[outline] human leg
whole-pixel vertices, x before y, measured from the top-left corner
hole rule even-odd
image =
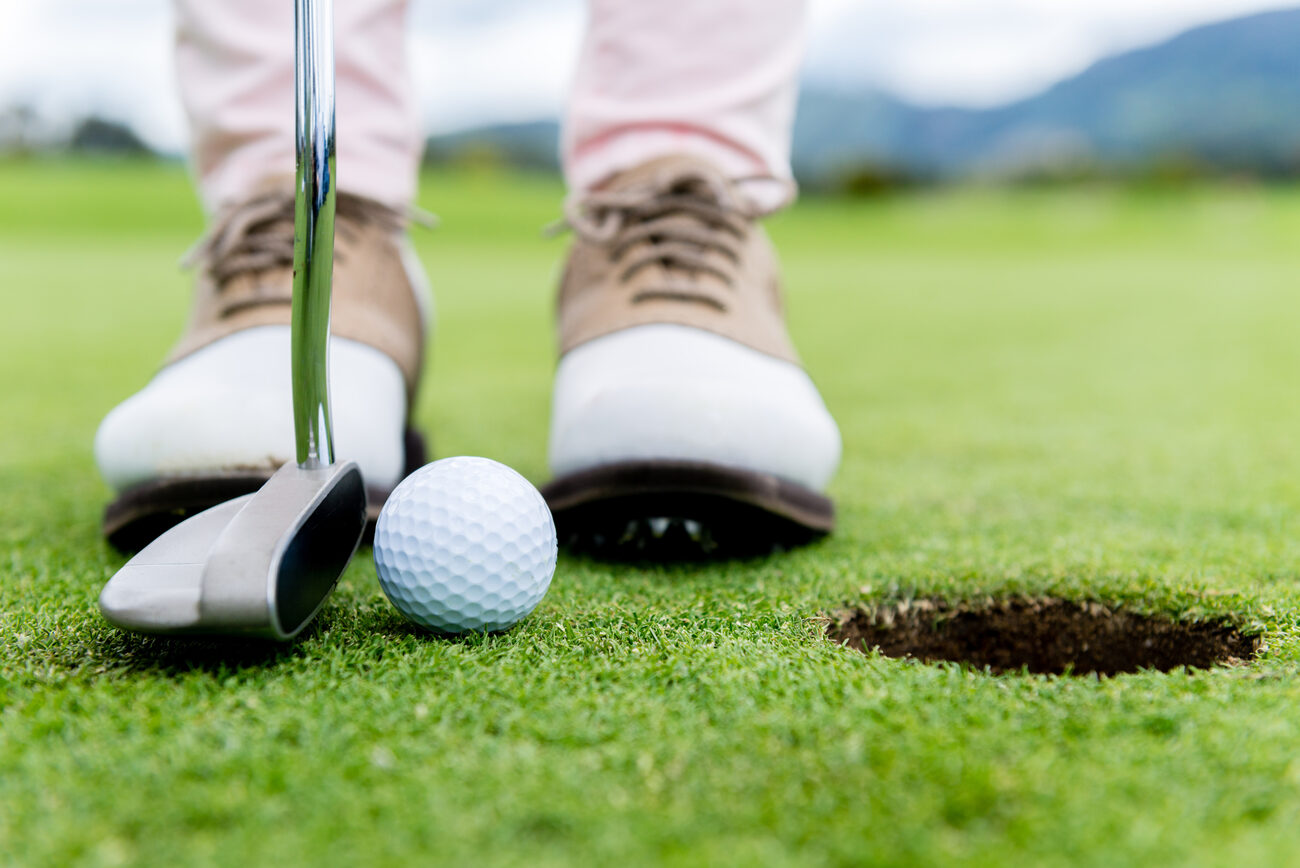
[[[547,489],[561,526],[589,537],[636,537],[638,526],[657,536],[671,519],[739,548],[798,541],[831,529],[833,508],[822,492],[838,465],[841,438],[814,385],[801,368],[786,331],[775,256],[757,220],[790,198],[789,143],[801,40],[803,4],[794,0],[680,2],[648,5],[625,0],[593,0],[591,22],[576,80],[564,140],[566,173],[572,192],[566,216],[577,235],[561,285],[559,312],[562,355],[553,400],[550,459],[557,478]]]

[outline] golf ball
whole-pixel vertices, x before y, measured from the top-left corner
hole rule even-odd
[[[514,470],[498,462],[478,457],[450,457],[428,464],[407,477],[392,491],[377,520],[373,551],[381,586],[392,604],[410,621],[440,633],[488,632],[506,630],[530,613],[545,595],[557,564],[557,537],[552,515],[538,490]]]

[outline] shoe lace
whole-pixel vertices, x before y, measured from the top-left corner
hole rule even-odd
[[[215,224],[182,258],[181,265],[188,268],[205,262],[212,277],[220,288],[239,275],[293,266],[295,201],[293,196],[279,191],[257,196],[234,208]],[[431,227],[437,224],[433,215],[412,208],[404,212],[364,197],[340,192],[336,201],[335,233],[343,241],[354,241],[362,228],[373,225],[390,232],[401,232],[409,222]],[[342,262],[347,253],[336,249],[335,259]]]
[[[708,274],[730,288],[737,282],[743,247],[752,221],[771,211],[736,191],[738,187],[706,171],[687,171],[656,179],[647,187],[624,190],[598,190],[569,195],[563,206],[563,219],[547,229],[548,234],[558,234],[568,229],[587,242],[607,248],[611,260],[619,265],[618,281],[625,284],[645,268],[655,265],[696,278]],[[707,291],[697,279],[666,286],[641,288],[632,299],[634,303],[656,298],[669,298],[701,302],[725,311],[726,301]],[[784,182],[767,175],[738,179],[737,184],[752,180]]]

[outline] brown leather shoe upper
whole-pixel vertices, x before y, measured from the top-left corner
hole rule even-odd
[[[290,324],[292,290],[294,200],[292,193],[281,188],[255,197],[221,214],[195,255],[200,267],[189,324],[167,361],[174,361],[235,332],[255,326]],[[403,374],[412,401],[422,364],[424,324],[402,251],[406,221],[402,214],[371,200],[341,193],[337,200],[331,322],[331,333],[373,346],[392,358]]]
[[[692,157],[671,157],[652,161],[614,177],[609,183],[566,204],[566,222],[577,234],[562,278],[558,302],[558,323],[561,353],[592,339],[633,326],[667,322],[706,329],[783,360],[798,362],[785,326],[776,256],[764,231],[755,222],[761,211],[712,165]]]

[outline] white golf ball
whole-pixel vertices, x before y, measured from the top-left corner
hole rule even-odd
[[[395,488],[378,517],[374,543],[374,556],[382,589],[396,608],[410,621],[437,632],[455,634],[473,631],[504,631],[530,613],[545,595],[557,564],[557,537],[552,515],[538,490],[514,470],[498,462],[478,457],[452,457],[433,462],[414,472]]]

